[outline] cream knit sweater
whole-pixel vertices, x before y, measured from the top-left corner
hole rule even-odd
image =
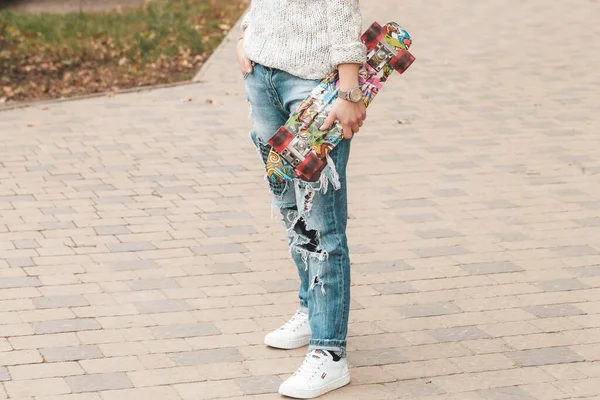
[[[360,38],[362,31],[362,19],[359,6],[359,0],[251,0],[250,7],[242,22],[242,29],[245,29],[243,47],[249,59],[262,65],[282,70],[299,77],[309,79],[321,79],[343,63],[363,63],[366,58],[366,49]]]

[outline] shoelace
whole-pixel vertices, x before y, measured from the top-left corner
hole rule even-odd
[[[297,330],[299,328],[307,322],[307,320],[304,314],[299,311],[297,311],[295,315],[288,321],[283,325],[281,329],[290,329],[293,331]]]
[[[320,370],[321,366],[325,363],[326,357],[325,355],[320,355],[314,350],[306,355],[303,363],[298,369],[295,374],[303,377],[309,379],[313,377]]]

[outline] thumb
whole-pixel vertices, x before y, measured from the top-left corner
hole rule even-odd
[[[246,72],[251,73],[253,69],[252,66],[252,64],[250,60],[251,59],[245,58],[244,63],[244,65]]]
[[[325,120],[321,127],[320,128],[321,131],[324,131],[330,128],[330,127],[334,122],[336,120],[336,116],[335,112],[332,111]]]

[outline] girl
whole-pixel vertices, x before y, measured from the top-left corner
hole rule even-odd
[[[271,347],[293,349],[309,344],[308,352],[303,363],[295,373],[281,384],[279,393],[296,398],[313,398],[346,385],[350,380],[346,358],[346,342],[350,301],[350,264],[346,233],[347,211],[346,169],[352,136],[359,131],[366,117],[366,109],[362,98],[357,98],[359,68],[366,61],[366,49],[361,41],[362,21],[358,0],[253,0],[242,22],[243,34],[238,43],[237,54],[252,112],[253,124],[250,137],[267,164],[271,150],[268,141],[325,75],[337,69],[340,77],[340,90],[332,111],[320,129],[325,130],[337,119],[341,124],[345,139],[332,151],[320,182],[311,183],[296,179],[270,183],[274,206],[279,208],[286,227],[291,254],[300,275],[299,307],[294,316],[280,328],[266,335],[265,343]]]

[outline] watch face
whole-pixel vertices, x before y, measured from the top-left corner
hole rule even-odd
[[[363,95],[361,90],[358,88],[351,90],[350,96],[352,101],[357,102],[361,100]]]

